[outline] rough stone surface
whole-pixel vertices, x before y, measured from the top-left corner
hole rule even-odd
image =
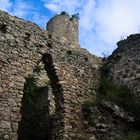
[[[26,140],[29,136],[30,139],[47,137],[47,134],[44,134],[42,130],[43,124],[41,125],[42,122],[47,122],[46,119],[49,114],[52,122],[50,128],[53,126],[53,128],[51,132],[53,137],[51,139],[57,140],[61,139],[69,139],[76,134],[78,130],[82,129],[81,112],[81,105],[83,100],[90,96],[95,96],[99,81],[100,76],[99,71],[99,67],[101,63],[101,59],[90,54],[86,50],[78,48],[72,48],[68,41],[63,42],[58,36],[52,35],[48,35],[48,31],[43,30],[33,23],[14,17],[13,17],[2,11],[0,11],[0,92],[0,135],[5,139],[16,140],[18,136],[22,140],[22,139]],[[42,91],[38,96],[37,100],[33,100],[34,104],[33,109],[30,103],[28,107],[25,107],[23,102],[24,96],[24,87],[27,80],[31,75],[38,78],[38,87],[43,87],[48,86],[48,80],[52,81],[51,82],[51,88],[50,92],[46,91],[42,96]],[[43,66],[44,62],[45,70],[41,71],[41,73],[34,72],[34,69],[39,66]],[[48,106],[51,106],[48,113],[44,108],[47,103],[48,102]],[[50,103],[44,99],[49,95]],[[31,134],[26,133],[28,129]],[[44,119],[45,114],[48,115]],[[38,127],[34,127],[35,123]],[[42,62],[42,56],[43,57],[43,64]],[[41,102],[38,102],[40,98]],[[39,106],[42,109],[38,109]],[[24,138],[21,136],[27,136]],[[35,117],[33,117],[35,113]]]
[[[107,72],[106,74],[108,74],[108,78],[112,79],[112,82],[118,86],[125,86],[129,89],[130,89],[132,95],[139,97],[140,95],[140,81],[139,77],[140,63],[140,34],[133,34],[135,35],[130,35],[127,39],[120,41],[117,43],[118,47],[105,61],[105,65]],[[133,117],[135,116],[135,115],[129,112],[129,113],[125,111],[117,105],[113,104],[109,102],[104,102],[97,106],[98,107],[93,107],[85,109],[83,109],[84,117],[85,130],[87,130],[87,133],[95,135],[97,140],[114,140],[122,136],[127,132],[133,131],[135,129],[134,126],[135,122],[138,118]],[[138,111],[136,114],[139,116],[137,113],[139,113]],[[131,114],[132,116],[129,115]]]
[[[74,18],[72,19],[67,15],[58,15],[51,19],[47,26],[48,31],[41,29],[35,24],[16,17],[11,16],[5,12],[0,11],[0,138],[7,140],[41,140],[45,139],[52,140],[72,140],[78,138],[89,140],[112,140],[124,133],[124,132],[133,122],[133,118],[118,106],[107,102],[100,104],[100,107],[82,109],[82,105],[84,101],[91,98],[95,100],[100,81],[100,68],[102,64],[102,59],[91,54],[84,49],[79,48],[78,35],[78,20]],[[140,64],[140,34],[132,35],[125,40],[118,43],[119,46],[107,60],[110,71],[110,75],[116,84],[129,86],[127,87],[133,90],[134,95],[139,96],[140,92]],[[32,78],[36,78],[36,85],[28,85],[29,93],[26,95],[26,83]],[[33,88],[38,88],[32,95],[31,93]]]
[[[133,34],[135,35],[130,35],[127,39],[120,41],[117,43],[118,47],[108,59],[108,66],[110,70],[110,76],[114,78],[113,79],[116,84],[123,85],[127,86],[130,90],[132,90],[134,95],[136,96],[140,96],[140,34]]]
[[[79,32],[78,28],[79,24],[78,21],[78,17],[71,17],[67,14],[59,14],[55,16],[51,19],[50,20],[47,24],[47,30],[51,33],[58,35],[60,38],[61,42],[68,42],[70,47],[77,47],[75,48],[79,47],[79,35],[78,30]]]
[[[83,108],[84,118],[84,124],[86,132],[90,134],[91,135],[95,135],[97,140],[115,140],[120,137],[125,133],[130,130],[133,126],[134,118],[130,116],[121,108],[118,105],[114,104],[110,103],[112,102],[108,102],[102,101],[97,107]]]

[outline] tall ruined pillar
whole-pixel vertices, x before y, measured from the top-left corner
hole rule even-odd
[[[50,33],[54,34],[64,41],[65,40],[71,47],[75,48],[79,47],[79,41],[78,26],[79,26],[78,17],[77,15],[73,15],[71,18],[67,13],[63,13],[62,11],[62,13],[55,16],[52,19],[51,18],[47,24],[47,29]]]

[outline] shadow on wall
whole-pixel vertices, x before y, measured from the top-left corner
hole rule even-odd
[[[50,140],[51,138],[51,117],[49,113],[49,109],[48,92],[48,87],[37,87],[36,83],[36,79],[33,77],[29,77],[26,81],[24,88],[24,94],[22,102],[21,115],[22,113],[22,119],[19,125],[18,136],[19,134],[19,140]]]
[[[37,79],[32,75],[27,78],[25,83],[23,93],[24,91],[22,102],[21,114],[22,116],[21,122],[19,124],[18,137],[19,135],[18,140],[54,140],[58,138],[63,128],[62,116],[63,112],[63,91],[62,87],[59,83],[59,79],[56,73],[56,72],[55,68],[53,64],[53,60],[51,54],[44,54],[42,58],[42,62],[44,63],[44,67],[48,76],[49,77],[52,90],[52,94],[54,95],[55,108],[55,112],[51,115],[50,108],[50,103],[48,95],[49,94],[49,90],[48,86],[44,87],[38,87],[37,84]]]
[[[63,106],[64,102],[63,95],[63,90],[62,85],[58,82],[60,81],[55,68],[53,64],[53,60],[51,54],[45,53],[42,58],[42,61],[44,65],[44,67],[51,82],[51,85],[52,89],[55,99],[56,113],[61,114],[63,113]]]

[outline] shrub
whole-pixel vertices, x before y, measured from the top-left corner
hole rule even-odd
[[[75,14],[74,13],[71,17],[73,20],[73,18],[80,19],[79,14],[79,13]]]
[[[61,15],[68,15],[68,13],[64,11],[63,12],[62,10]]]

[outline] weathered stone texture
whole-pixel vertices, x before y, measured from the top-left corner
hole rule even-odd
[[[69,43],[69,46],[74,47],[79,47],[79,37],[78,28],[79,24],[78,22],[78,18],[74,17],[71,17],[67,14],[61,14],[54,16],[47,24],[47,30],[51,33],[55,34],[60,37],[61,40],[65,42],[65,41]]]
[[[94,107],[90,106],[92,107],[86,108],[88,107],[83,107],[84,119],[84,124],[86,132],[90,135],[95,135],[97,140],[115,140],[122,136],[123,135],[128,131],[132,129],[134,120],[134,118],[132,117],[125,111],[117,105],[113,103],[105,101],[102,101],[98,106]]]
[[[82,112],[81,106],[84,100],[91,98],[95,98],[98,90],[100,78],[100,67],[102,64],[102,59],[88,53],[85,49],[78,48],[78,20],[74,18],[72,19],[67,15],[58,15],[49,21],[48,26],[48,31],[41,29],[33,23],[11,16],[4,12],[0,11],[0,136],[5,140],[36,140],[48,139],[53,140],[71,140],[86,133],[91,140],[102,139],[102,135],[111,132],[107,137],[114,137],[118,133],[123,132],[122,129],[127,127],[123,120],[132,122],[130,118],[122,117],[122,115],[126,115],[126,113],[120,110],[119,106],[110,106],[110,104],[105,104],[97,108],[93,108],[86,111]],[[118,43],[118,47],[108,59],[108,66],[110,70],[110,75],[116,84],[125,85],[132,89],[135,95],[140,95],[140,62],[140,34],[135,35],[132,35],[125,40]],[[33,77],[38,79],[36,84],[40,90],[38,94],[33,99],[33,104],[25,104],[24,100],[25,96],[25,84],[30,77]],[[35,68],[37,68],[41,66],[41,71],[35,73]],[[91,114],[87,118],[83,118],[90,112]],[[118,117],[120,121],[114,121]],[[89,123],[91,118],[91,124]]]
[[[82,125],[81,116],[81,112],[80,108],[83,100],[90,96],[95,96],[99,81],[99,67],[101,63],[101,59],[89,54],[86,50],[78,48],[72,48],[68,41],[60,41],[61,39],[56,35],[48,35],[48,32],[39,28],[38,26],[30,22],[14,17],[8,15],[7,13],[0,11],[0,136],[6,139],[12,140],[16,140],[18,136],[17,132],[19,128],[19,124],[23,116],[21,116],[20,110],[23,106],[22,102],[23,96],[24,87],[26,79],[30,77],[30,75],[34,75],[39,78],[38,86],[46,86],[43,81],[50,80],[51,82],[52,94],[51,99],[54,98],[54,100],[50,103],[52,106],[52,112],[56,112],[52,115],[54,115],[52,125],[54,125],[54,130],[52,130],[53,138],[51,138],[57,140],[62,139],[71,139],[71,136],[77,132],[77,125],[81,129]],[[47,74],[43,71],[38,74],[33,72],[34,68],[42,63],[42,58],[45,54],[49,54],[50,58],[46,57],[43,62],[44,63]],[[47,63],[47,59],[51,62],[52,63]],[[38,114],[43,113],[41,110]],[[55,101],[55,107],[53,106]],[[39,131],[38,134],[42,134]]]
[[[127,86],[129,89],[133,91],[133,92],[136,96],[140,96],[140,59],[140,34],[133,34],[135,35],[130,35],[127,39],[120,41],[117,43],[118,47],[108,59],[108,65],[110,70],[110,74],[116,84],[123,85]]]

